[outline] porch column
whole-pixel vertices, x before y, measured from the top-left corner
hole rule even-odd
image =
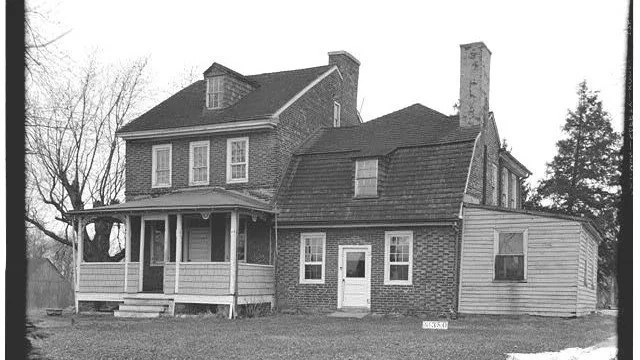
[[[179,274],[180,264],[182,256],[182,220],[183,216],[179,213],[176,220],[176,249],[175,272],[175,286],[174,293],[177,294],[179,290]]]
[[[164,245],[164,264],[167,264],[170,260],[170,232],[169,215],[168,213],[165,217],[165,224]]]
[[[85,229],[85,225],[84,220],[80,217],[78,225],[78,241],[77,264],[77,272],[76,270],[77,278],[77,291],[79,291],[80,279],[80,274],[81,264],[83,261],[84,234]]]
[[[230,292],[233,296],[233,302],[230,308],[229,315],[230,319],[234,316],[236,311],[236,286],[237,264],[237,241],[238,219],[238,212],[235,210],[231,212],[230,225],[230,282],[229,286]]]
[[[128,270],[129,264],[131,260],[131,222],[130,215],[125,215],[125,229],[126,233],[125,242],[125,265],[124,272],[125,276],[124,281],[124,293],[127,293],[128,287]]]
[[[139,268],[138,291],[142,293],[143,287],[143,280],[144,260],[145,226],[144,216],[141,216],[140,242],[139,253]]]

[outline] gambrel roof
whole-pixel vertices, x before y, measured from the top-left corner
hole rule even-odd
[[[379,221],[432,221],[457,219],[459,214],[476,139],[481,131],[480,126],[460,127],[457,117],[445,115],[419,104],[414,105],[354,127],[322,129],[314,134],[297,152],[288,169],[278,194],[279,221],[295,223],[337,223]],[[377,157],[379,165],[378,197],[372,199],[354,198],[355,158]]]
[[[139,131],[169,129],[243,121],[268,118],[272,116],[299,93],[335,66],[330,65],[287,71],[245,76],[256,88],[231,106],[217,110],[205,109],[206,84],[204,80],[199,80],[183,89],[124,126],[117,132],[120,134]]]

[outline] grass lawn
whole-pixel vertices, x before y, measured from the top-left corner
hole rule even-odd
[[[596,315],[573,319],[546,318],[527,316],[466,316],[450,321],[448,330],[425,330],[421,329],[422,319],[411,317],[394,318],[390,317],[375,318],[368,316],[362,319],[336,318],[318,315],[278,315],[248,319],[227,320],[213,316],[196,316],[184,318],[170,317],[149,320],[143,319],[121,319],[103,315],[65,315],[61,317],[36,316],[35,321],[43,338],[34,341],[41,357],[53,359],[162,359],[271,358],[399,359],[406,358],[445,359],[506,359],[506,353],[556,351],[569,347],[588,347],[615,335],[615,317]]]

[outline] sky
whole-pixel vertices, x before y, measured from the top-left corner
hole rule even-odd
[[[201,74],[211,63],[217,62],[246,75],[323,65],[328,63],[328,51],[346,50],[360,60],[358,107],[366,121],[417,103],[451,115],[459,94],[460,44],[482,41],[491,49],[490,108],[494,112],[501,138],[506,138],[514,156],[534,172],[530,178],[534,183],[544,175],[545,164],[553,159],[568,109],[575,109],[577,84],[585,78],[591,89],[598,90],[605,108],[611,115],[614,129],[621,132],[622,126],[627,1],[548,1],[526,2],[500,1],[395,2],[333,1],[312,2],[288,1],[188,1],[175,2],[127,1],[31,0],[33,5],[44,10],[53,23],[47,30],[52,36],[70,30],[57,44],[79,61],[96,49],[102,62],[117,63],[149,55],[152,83],[157,92],[147,109],[176,91],[175,83],[190,68]]]

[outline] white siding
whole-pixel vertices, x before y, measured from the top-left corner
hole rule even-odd
[[[275,293],[274,282],[274,267],[270,265],[247,264],[239,263],[238,266],[238,295],[272,295]]]
[[[178,294],[199,295],[229,295],[229,285],[230,267],[229,263],[224,263],[180,263],[179,286]],[[175,277],[175,266],[170,266],[165,272],[165,279]]]
[[[164,268],[164,272],[163,281],[164,289],[163,289],[165,294],[174,294],[175,290],[175,265],[174,261],[169,263],[165,263]],[[182,268],[182,263],[181,266]]]
[[[128,266],[128,271],[127,275],[128,279],[127,284],[127,293],[137,293],[139,290],[138,284],[139,278],[139,262],[130,262]]]
[[[460,274],[459,312],[464,313],[493,314],[528,314],[554,316],[572,316],[576,314],[577,288],[578,250],[582,225],[578,222],[547,217],[511,212],[497,211],[478,208],[464,208],[462,255]],[[527,261],[526,282],[494,282],[493,277],[494,255],[494,233],[495,229],[528,229]]]
[[[102,262],[98,263],[80,263],[79,290],[81,292],[92,293],[124,293],[124,268],[125,264],[121,262],[115,263],[107,263]]]
[[[577,286],[578,290],[577,307],[577,315],[583,315],[595,311],[596,307],[597,273],[598,266],[597,259],[598,245],[596,240],[584,229],[582,229],[580,239],[580,257],[578,271],[578,277]],[[585,288],[585,259],[587,266],[587,276],[591,278],[587,280],[587,285]]]

